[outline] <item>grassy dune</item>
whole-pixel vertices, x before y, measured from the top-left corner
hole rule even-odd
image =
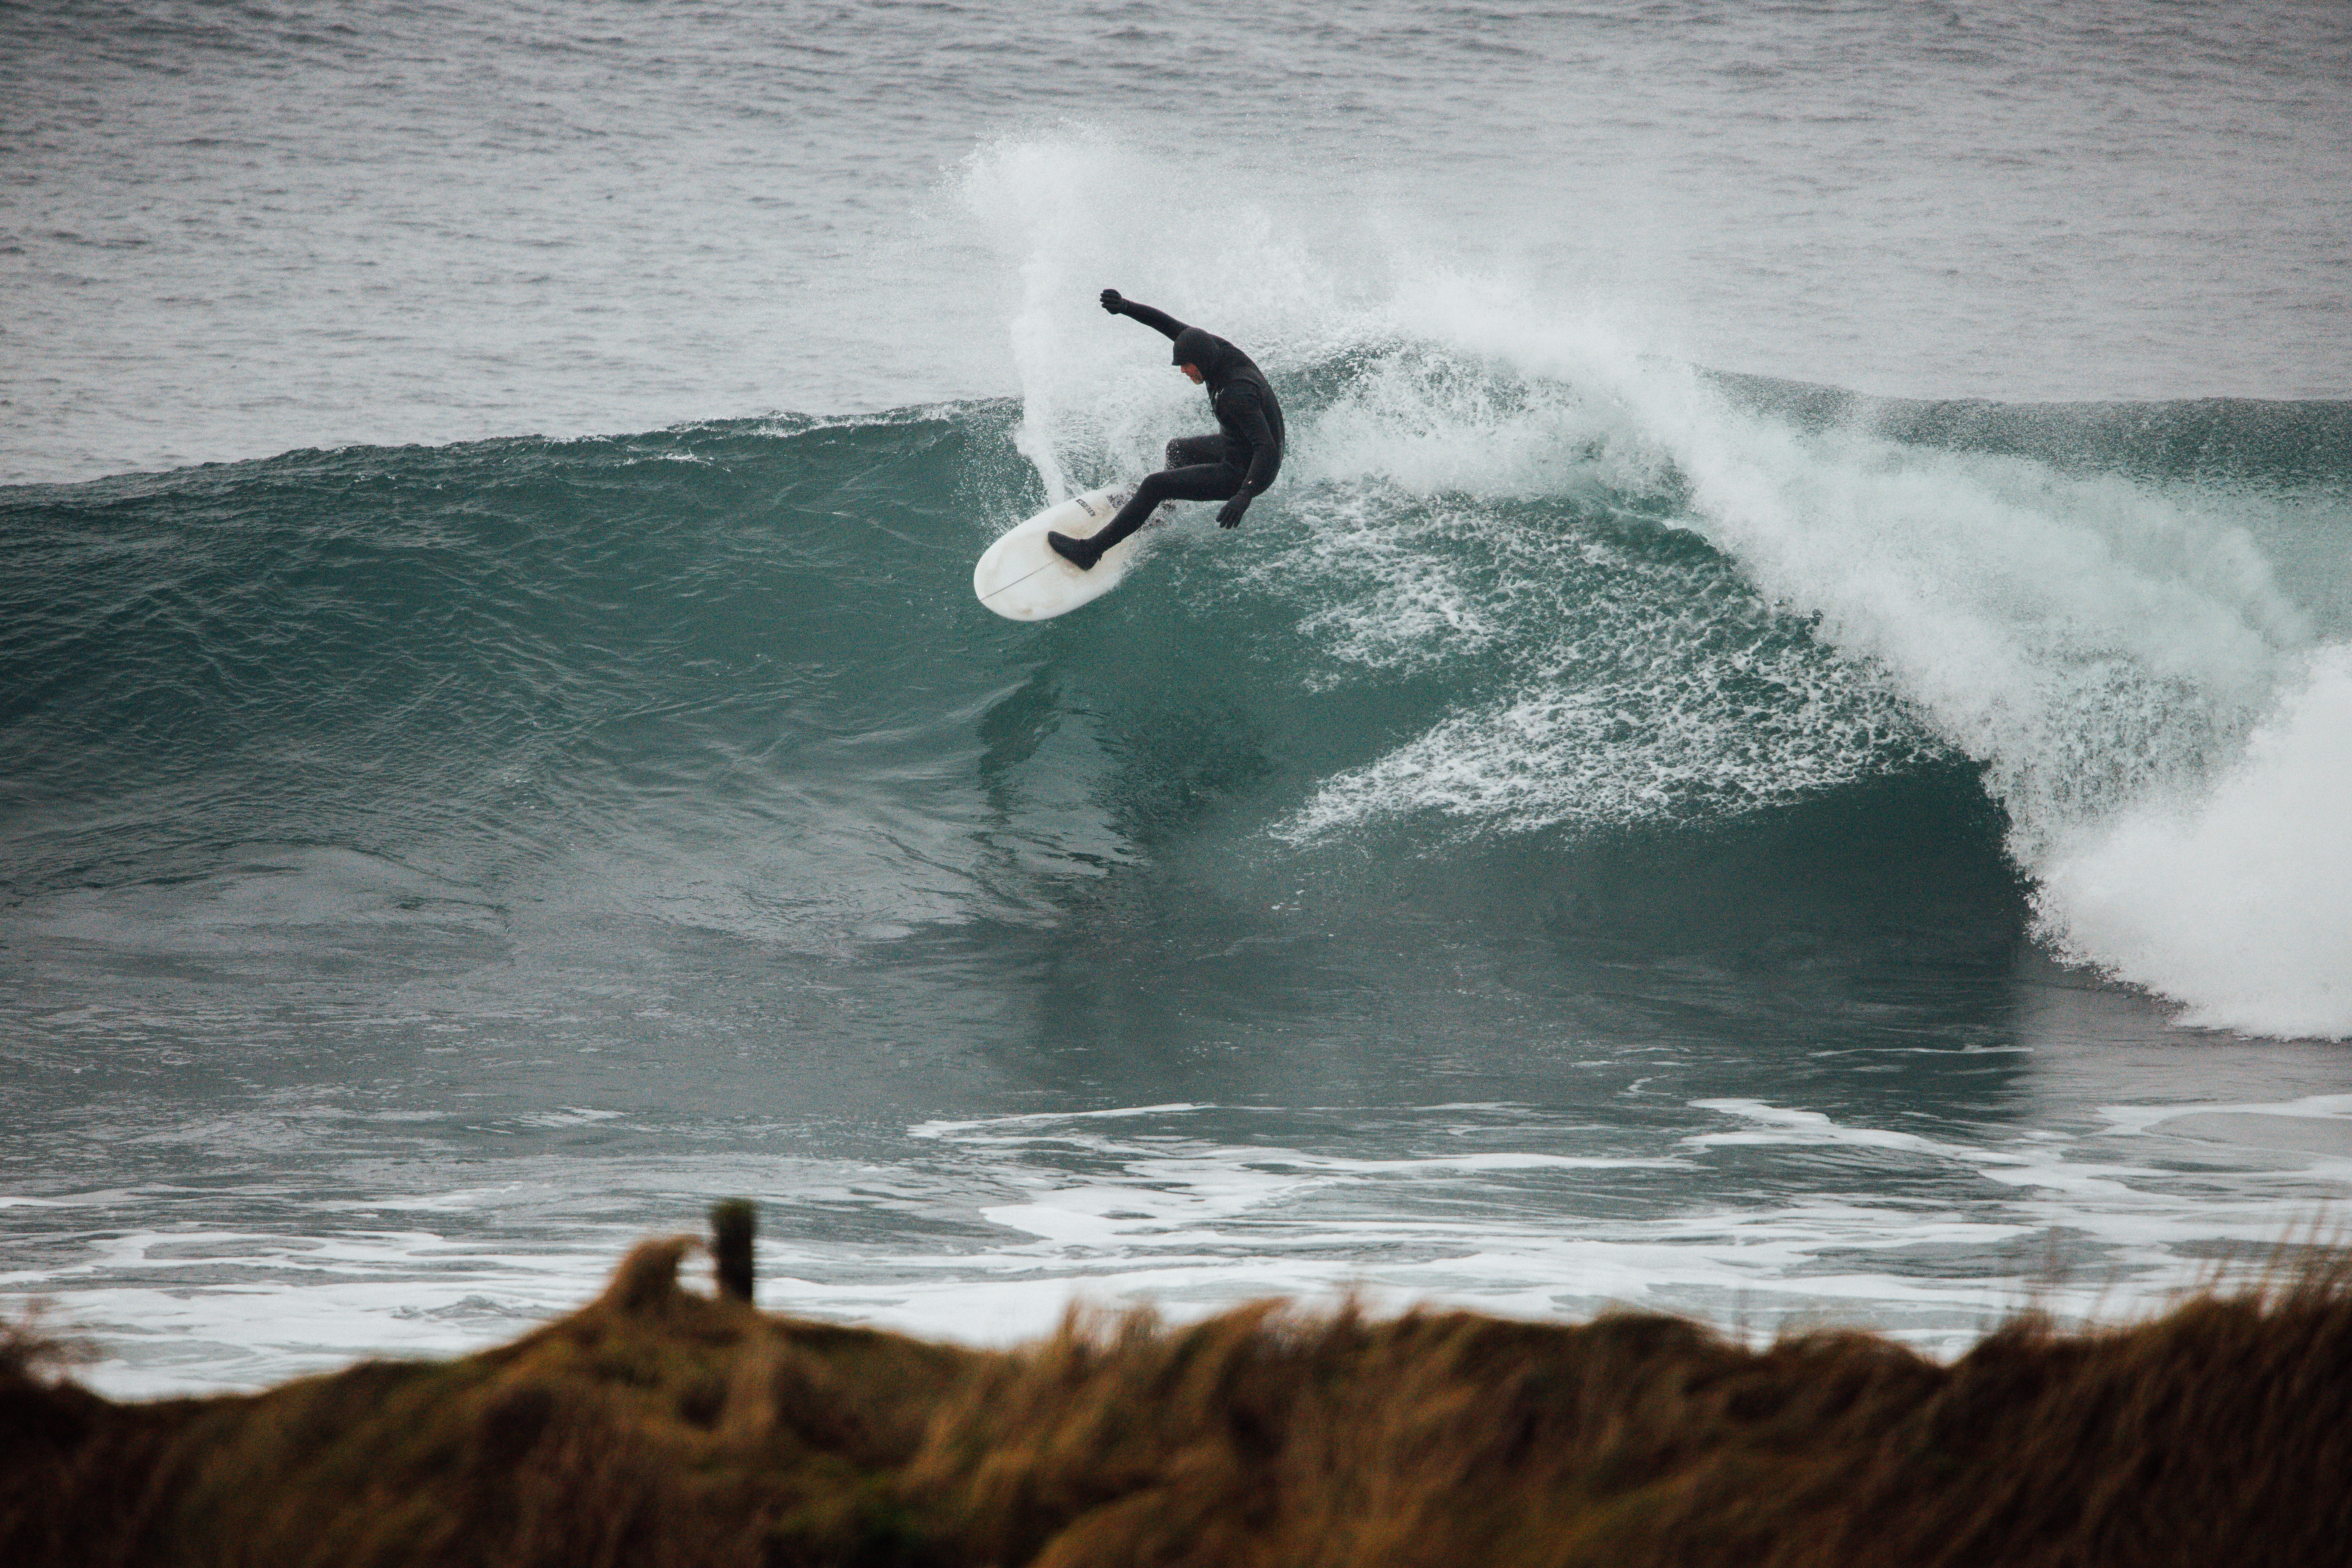
[[[253,1395],[117,1405],[52,1373],[29,1333],[0,1340],[0,1563],[57,1564],[988,1565],[2216,1565],[2352,1563],[2352,1291],[2341,1272],[2260,1294],[2194,1300],[2144,1325],[2081,1334],[2020,1321],[1947,1366],[1864,1333],[1812,1334],[1751,1351],[1674,1317],[1623,1314],[1574,1326],[1429,1311],[1387,1321],[1256,1306],[1177,1329],[1141,1315],[1071,1323],[1037,1345],[990,1352],[759,1312],[748,1304],[748,1236],[722,1237],[728,1292],[709,1297],[677,1283],[691,1237],[644,1244],[587,1307],[503,1347],[444,1363],[370,1362]]]

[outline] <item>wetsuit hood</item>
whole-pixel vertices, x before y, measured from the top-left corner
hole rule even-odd
[[[1228,342],[1197,327],[1185,327],[1173,340],[1171,363],[1179,365],[1190,363],[1200,369],[1212,390],[1221,386],[1234,370],[1251,362]]]

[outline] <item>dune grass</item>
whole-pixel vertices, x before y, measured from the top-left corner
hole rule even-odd
[[[371,1362],[247,1396],[116,1404],[74,1384],[37,1333],[0,1335],[0,1563],[48,1564],[394,1565],[1119,1565],[1123,1568],[1365,1568],[1365,1564],[1830,1566],[2352,1563],[2352,1291],[2341,1269],[2234,1295],[2206,1295],[2138,1325],[2070,1333],[2022,1318],[1947,1366],[1863,1332],[1814,1333],[1748,1349],[1675,1317],[1620,1313],[1574,1326],[1427,1310],[1386,1320],[1261,1304],[1176,1328],[1145,1315],[1074,1317],[1045,1342],[999,1352],[759,1312],[748,1304],[748,1238],[729,1289],[711,1296],[680,1287],[686,1237],[638,1247],[596,1301],[503,1347],[446,1363]]]

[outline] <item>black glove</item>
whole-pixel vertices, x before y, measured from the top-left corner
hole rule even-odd
[[[1240,524],[1252,499],[1251,493],[1244,489],[1235,493],[1216,514],[1216,521],[1220,527],[1229,529],[1236,527]]]
[[[1102,308],[1108,312],[1114,315],[1125,314],[1125,302],[1119,292],[1114,289],[1106,289],[1101,291],[1099,298]]]

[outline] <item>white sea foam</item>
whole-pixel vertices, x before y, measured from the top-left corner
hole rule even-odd
[[[2352,1101],[2337,1095],[2276,1102],[2119,1106],[2054,1127],[1910,1129],[1752,1098],[1697,1100],[1669,1127],[1620,1127],[1581,1152],[1595,1130],[1520,1105],[1389,1108],[1420,1132],[1387,1154],[1343,1154],[1249,1130],[1294,1112],[1193,1104],[929,1122],[891,1159],[667,1161],[656,1172],[567,1170],[448,1194],[415,1194],[297,1211],[253,1227],[155,1224],[151,1193],[89,1193],[71,1198],[75,1236],[44,1245],[58,1260],[0,1272],[0,1298],[45,1293],[104,1351],[92,1381],[117,1395],[249,1387],[368,1353],[451,1354],[493,1343],[591,1297],[633,1236],[670,1223],[687,1194],[762,1194],[760,1302],[772,1310],[859,1321],[967,1342],[999,1343],[1047,1332],[1069,1304],[1152,1305],[1181,1320],[1271,1294],[1322,1304],[1351,1291],[1383,1311],[1425,1301],[1531,1317],[1576,1318],[1619,1305],[1692,1313],[1735,1331],[1830,1321],[1867,1325],[1947,1354],[2028,1303],[2066,1318],[2129,1316],[2212,1279],[2217,1253],[2255,1265],[2352,1192]]]
[[[2311,658],[2304,679],[2254,732],[2237,759],[2200,793],[2154,797],[2104,820],[2044,865],[2038,907],[2056,945],[2078,960],[2186,1002],[2186,1022],[2275,1035],[2352,1036],[2352,647],[2331,645]]]

